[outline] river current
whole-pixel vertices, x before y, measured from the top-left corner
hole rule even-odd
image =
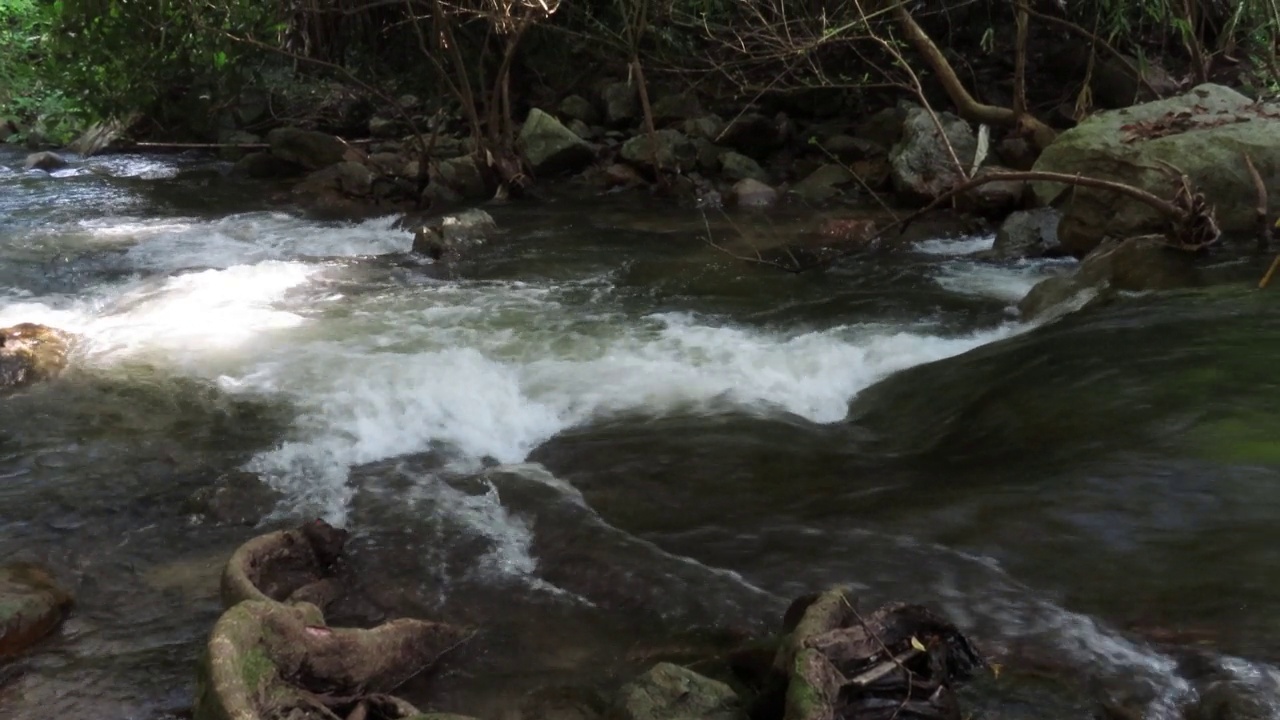
[[[389,217],[357,222],[310,221],[269,202],[274,189],[225,178],[226,165],[194,157],[106,156],[50,174],[21,171],[21,155],[0,149],[0,326],[35,321],[75,332],[81,339],[64,377],[0,399],[0,556],[45,562],[72,585],[78,608],[61,632],[0,679],[0,717],[167,718],[190,705],[199,648],[218,613],[217,574],[230,549],[263,529],[319,516],[352,531],[352,556],[383,580],[373,592],[385,610],[467,622],[483,629],[475,648],[412,690],[420,707],[497,718],[524,691],[554,683],[615,681],[642,666],[650,647],[704,628],[773,632],[790,597],[838,583],[853,586],[868,608],[891,598],[924,602],[947,614],[1006,664],[1003,678],[981,680],[964,699],[981,714],[1005,717],[1085,717],[1102,697],[1159,719],[1229,707],[1236,717],[1280,718],[1280,402],[1280,305],[1243,285],[1157,297],[1133,297],[1033,326],[1011,309],[1037,280],[1067,269],[1061,262],[984,263],[970,256],[991,245],[991,235],[931,239],[900,252],[852,259],[824,273],[791,275],[735,261],[704,243],[707,231],[775,241],[814,219],[804,214],[708,216],[638,196],[493,205],[500,232],[448,274],[405,257],[412,238]],[[192,492],[237,469],[260,474],[282,497],[259,528],[204,523],[189,511]]]

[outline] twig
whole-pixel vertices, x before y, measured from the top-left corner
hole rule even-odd
[[[1277,256],[1259,283],[1258,288],[1261,289],[1265,289],[1269,284],[1273,276],[1280,267],[1280,255]]]
[[[903,709],[912,699],[913,686],[912,679],[916,674],[911,670],[890,651],[878,634],[874,632],[866,621],[843,593],[841,593],[841,599],[850,610],[870,637],[875,640],[882,650],[906,675],[906,685],[907,689],[906,696],[888,720],[895,720]]]
[[[1268,251],[1270,241],[1271,227],[1268,221],[1268,194],[1264,183],[1249,154],[1243,152],[1243,157],[1256,191],[1256,197],[1255,214],[1257,250],[1259,253]]]

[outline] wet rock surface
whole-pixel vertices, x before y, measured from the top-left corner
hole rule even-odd
[[[49,573],[39,566],[28,563],[11,563],[0,566],[0,661],[20,654],[52,632],[61,624],[72,604],[72,596],[57,584]]]
[[[73,339],[71,334],[47,326],[31,323],[24,323],[0,329],[0,392],[19,388],[35,382],[51,379],[57,376],[66,366]]]

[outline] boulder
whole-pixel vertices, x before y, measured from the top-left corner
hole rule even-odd
[[[496,187],[490,182],[491,175],[475,155],[465,155],[442,161],[436,165],[435,180],[455,193],[462,199],[480,200],[492,197]]]
[[[588,100],[579,95],[570,95],[562,99],[557,108],[558,115],[565,120],[577,120],[589,126],[598,123],[600,119],[600,114],[594,105]]]
[[[271,153],[278,158],[301,166],[310,170],[316,170],[346,161],[357,161],[363,159],[363,153],[349,145],[338,137],[324,133],[282,126],[269,132],[267,138]]]
[[[313,172],[301,181],[294,189],[295,194],[311,197],[320,198],[334,192],[350,197],[361,198],[370,196],[372,191],[373,173],[368,167],[361,163],[352,161],[344,161]]]
[[[693,143],[680,131],[673,129],[661,129],[654,134],[657,145],[656,160],[660,168],[668,171],[689,170],[697,163],[697,150]],[[620,153],[623,159],[638,166],[654,168],[655,155],[648,133],[642,133],[625,142]]]
[[[937,124],[930,112],[922,108],[913,108],[907,112],[902,128],[902,138],[890,151],[891,176],[894,188],[904,199],[914,202],[927,202],[946,192],[963,180],[963,176],[947,146],[948,141],[956,159],[967,167],[974,159],[977,148],[977,138],[967,122],[949,113],[937,113]],[[939,123],[944,128],[946,141],[938,130]]]
[[[602,135],[604,131],[595,129],[584,122],[576,119],[570,119],[566,126],[573,134],[585,141],[590,141],[595,139]]]
[[[659,663],[635,680],[625,685],[621,690],[612,714],[620,720],[746,720],[747,714],[741,701],[729,686],[672,663]]]
[[[758,113],[744,113],[730,121],[727,127],[713,140],[718,143],[738,151],[758,160],[763,159],[783,144],[785,138],[781,129],[786,116],[772,119]]]
[[[768,207],[776,204],[778,197],[778,191],[761,181],[753,178],[745,178],[735,183],[731,192],[731,199],[734,204],[740,207],[752,207],[757,208]]]
[[[725,179],[732,182],[750,178],[762,182],[767,182],[768,176],[756,161],[751,158],[736,152],[730,151],[723,153],[720,157],[720,172]]]
[[[875,158],[884,158],[887,154],[885,148],[873,141],[844,134],[837,134],[817,142],[821,148],[832,155],[841,162],[848,163]]]
[[[219,148],[218,152],[220,159],[232,162],[237,162],[253,150],[240,146],[259,144],[263,141],[258,135],[239,130],[232,130],[219,133],[218,139],[224,146]]]
[[[10,563],[0,566],[0,661],[21,653],[50,633],[61,624],[72,604],[72,597],[56,584],[47,571],[40,567],[29,563]]]
[[[18,325],[0,329],[0,391],[16,389],[34,382],[51,379],[59,374],[66,366],[73,339],[69,333],[39,324],[23,323]]]
[[[398,719],[420,716],[411,704],[387,694],[412,677],[434,666],[444,655],[464,642],[469,633],[453,626],[412,619],[397,619],[368,630],[327,627],[319,609],[307,602],[291,605],[252,599],[238,604],[224,613],[213,628],[198,669],[194,720],[266,720],[285,717],[301,720],[341,717],[380,717]]]
[[[68,150],[84,157],[92,156],[105,149],[118,139],[126,130],[132,119],[121,120],[117,119],[93,124],[67,146]]]
[[[237,160],[231,170],[232,174],[259,179],[264,179],[294,177],[303,173],[305,169],[300,165],[283,159],[267,151],[260,151],[247,154]]]
[[[651,108],[655,125],[670,125],[701,116],[703,111],[700,102],[694,93],[686,91],[661,96],[653,104]]]
[[[548,687],[532,691],[521,698],[518,706],[519,720],[595,720],[606,717],[609,702],[598,692],[587,688],[565,687]]]
[[[708,114],[686,120],[681,125],[681,130],[690,138],[714,142],[725,128],[725,124],[722,118],[713,114]]]
[[[641,185],[645,182],[636,169],[629,165],[621,163],[612,163],[602,170],[602,181],[609,187],[629,187]]]
[[[790,188],[789,192],[807,202],[816,203],[824,202],[839,194],[842,187],[855,181],[854,175],[843,165],[833,163],[829,163],[821,166]]]
[[[401,127],[401,123],[394,119],[376,115],[368,119],[368,128],[370,136],[376,138],[388,138],[397,137],[400,133]]]
[[[441,216],[419,226],[414,230],[412,253],[426,256],[436,260],[455,260],[466,250],[482,244],[487,237],[497,230],[497,225],[491,215],[483,210],[472,208],[458,213]]]
[[[1246,154],[1252,159],[1269,193],[1270,208],[1280,207],[1280,114],[1276,106],[1256,104],[1232,89],[1205,83],[1181,95],[1120,110],[1097,113],[1062,135],[1043,152],[1033,168],[1038,171],[1078,174],[1126,183],[1170,199],[1178,187],[1176,178],[1161,168],[1169,162],[1182,172],[1216,209],[1218,222],[1224,233],[1244,233],[1253,231],[1255,188],[1242,157]],[[1065,213],[1058,232],[1063,248],[1080,258],[1086,255],[1106,237],[1124,238],[1163,230],[1164,219],[1147,205],[1108,191],[1081,187],[1069,189],[1058,183],[1033,183],[1033,189],[1041,205],[1058,201]]]
[[[626,81],[606,84],[601,90],[601,97],[604,107],[604,121],[608,126],[617,127],[632,124],[637,120],[639,113],[638,89]]]
[[[1015,180],[995,180],[973,188],[965,192],[958,198],[957,206],[966,211],[989,218],[1001,218],[1024,206],[1028,185],[1025,181]],[[981,167],[974,178],[1010,171],[1008,169],[995,166]]]
[[[1026,319],[1036,319],[1055,309],[1069,305],[1075,300],[1090,298],[1103,291],[1114,290],[1134,292],[1168,290],[1200,285],[1203,279],[1190,253],[1170,247],[1162,235],[1146,235],[1119,241],[1109,240],[1100,245],[1084,259],[1074,274],[1049,278],[1037,284],[1019,304],[1019,312]]]
[[[997,232],[990,255],[998,259],[1041,257],[1055,253],[1058,248],[1057,227],[1062,215],[1054,208],[1036,208],[1031,210],[1017,211],[1007,217]]]
[[[50,172],[66,167],[69,163],[56,153],[48,151],[43,151],[29,154],[24,161],[24,169],[29,170],[39,170]]]
[[[416,177],[418,166],[417,162],[410,161],[408,157],[400,153],[394,152],[379,152],[369,156],[368,163],[381,174],[394,177],[411,179]]]
[[[892,148],[902,139],[904,123],[910,110],[917,107],[906,103],[900,103],[896,106],[881,109],[860,122],[854,127],[853,136],[873,142],[884,148]]]
[[[531,168],[541,176],[578,172],[592,162],[595,156],[592,147],[579,136],[549,114],[534,107],[529,113],[519,135],[520,147]]]
[[[266,484],[256,474],[242,471],[235,471],[220,476],[211,484],[196,490],[183,507],[186,512],[219,524],[244,525],[255,525],[272,511],[283,495]]]

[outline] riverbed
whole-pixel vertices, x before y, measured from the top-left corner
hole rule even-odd
[[[1007,665],[965,693],[970,707],[1002,717],[1082,717],[1106,697],[1156,718],[1180,718],[1189,706],[1229,703],[1241,717],[1280,718],[1280,301],[1245,284],[1120,300],[1038,325],[1021,322],[1012,306],[1040,279],[1067,269],[1061,261],[990,263],[972,257],[992,242],[986,234],[934,238],[900,251],[852,258],[826,271],[794,275],[736,261],[704,241],[747,229],[757,243],[787,237],[813,213],[793,208],[767,216],[681,208],[639,194],[492,205],[501,232],[448,270],[408,258],[412,236],[388,217],[355,222],[311,221],[272,201],[276,189],[226,177],[227,165],[196,156],[103,156],[51,174],[21,171],[22,155],[0,149],[0,323],[45,322],[81,337],[68,371],[59,379],[0,399],[0,557],[42,561],[71,586],[78,603],[70,620],[0,684],[0,715],[7,718],[170,718],[190,707],[199,648],[218,614],[217,575],[231,548],[263,530],[318,516],[352,531],[352,558],[379,579],[368,591],[379,612],[416,614],[479,627],[475,645],[408,691],[421,708],[498,718],[529,688],[617,682],[667,646],[775,632],[790,598],[838,583],[851,586],[867,609],[893,598],[927,603],[947,615]],[[236,470],[258,474],[283,496],[258,527],[202,522],[187,502],[195,491]]]

